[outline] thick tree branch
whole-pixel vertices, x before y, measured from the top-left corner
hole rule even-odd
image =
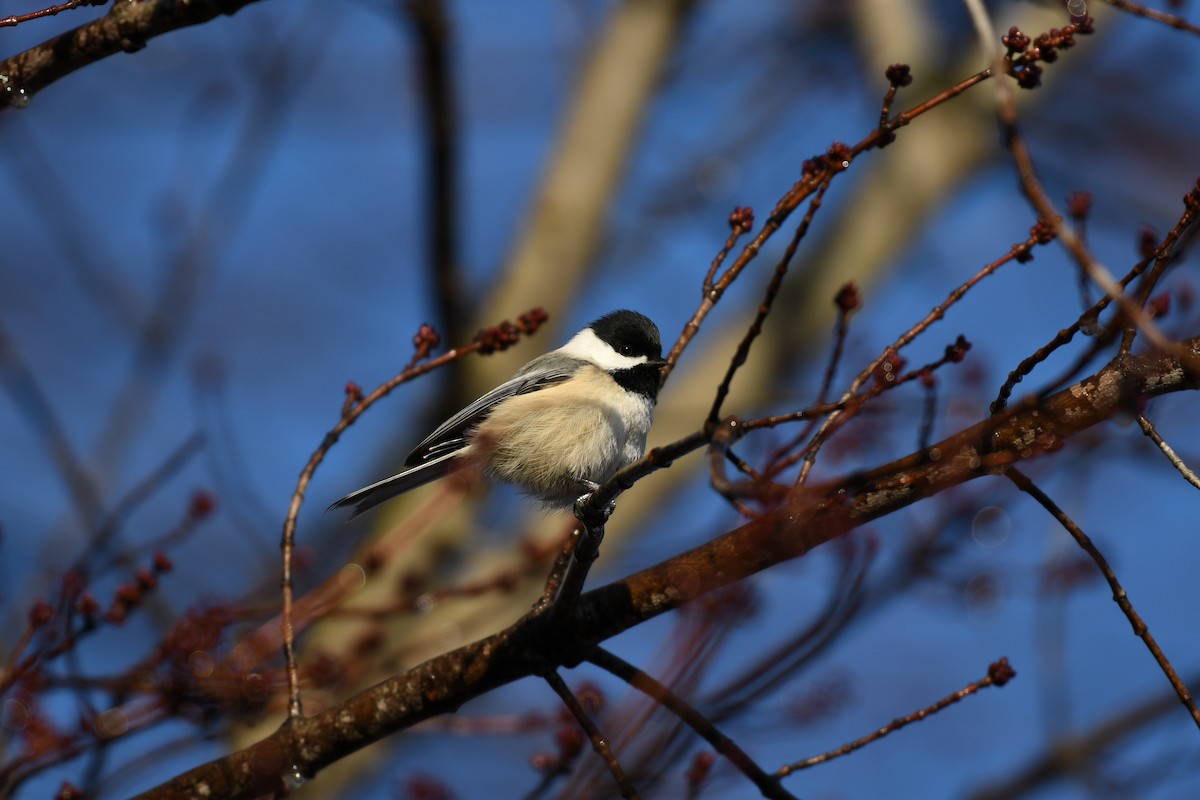
[[[532,613],[502,632],[441,655],[379,684],[312,718],[297,719],[255,745],[198,767],[141,796],[147,800],[183,796],[255,797],[277,788],[284,774],[294,769],[309,776],[351,752],[423,720],[457,709],[463,703],[498,687],[558,665],[572,666],[585,658],[599,642],[705,594],[804,553],[859,526],[976,477],[1001,473],[1011,464],[1058,450],[1070,436],[1096,426],[1120,413],[1136,414],[1144,400],[1171,392],[1200,389],[1199,337],[1178,344],[1184,359],[1169,355],[1119,356],[1094,375],[1048,398],[1023,402],[930,447],[873,470],[803,490],[783,506],[711,542],[579,597],[575,620],[566,626],[551,626],[549,615]]]
[[[220,15],[230,15],[256,0],[145,0],[141,2],[116,0],[107,14],[0,62],[0,109],[12,106],[24,107],[35,93],[55,81],[83,67],[119,52],[134,52],[144,47],[149,39],[180,28],[205,23]]]

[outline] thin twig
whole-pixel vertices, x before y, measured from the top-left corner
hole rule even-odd
[[[848,404],[887,359],[896,357],[899,351],[904,348],[936,322],[943,319],[948,309],[960,301],[964,295],[984,279],[1009,262],[1027,260],[1032,248],[1047,241],[1044,222],[1040,221],[1031,228],[1030,235],[1025,241],[1015,245],[1002,257],[986,265],[967,280],[951,291],[945,300],[936,306],[922,319],[902,334],[863,369],[851,382],[838,402]],[[802,466],[794,485],[797,490],[804,486],[822,445],[848,418],[846,411],[855,410],[859,407],[847,405],[845,409],[833,411],[822,423],[806,449]]]
[[[21,15],[11,15],[0,19],[0,27],[11,27],[35,19],[53,16],[65,11],[72,10],[81,6],[94,5],[102,5],[107,0],[67,0],[65,2]]]
[[[97,560],[108,547],[112,538],[131,514],[151,497],[172,476],[185,466],[203,448],[205,437],[201,432],[195,432],[185,440],[156,468],[140,482],[129,490],[106,515],[88,544],[87,551],[81,554],[73,568],[81,572],[87,572],[87,562]],[[128,563],[133,554],[128,553],[113,559],[113,563]]]
[[[118,2],[104,16],[61,34],[0,62],[0,74],[8,78],[7,91],[0,91],[0,108],[27,105],[30,98],[43,88],[73,72],[109,56],[139,49],[150,39],[181,28],[203,24],[220,15],[229,15],[257,0],[195,0],[185,3],[174,0],[146,0],[138,3]]]
[[[627,800],[637,800],[640,796],[635,788],[629,780],[607,741],[582,705],[555,670],[548,670],[541,676],[559,696],[590,739],[593,749],[605,763],[621,791],[621,796]]]
[[[707,425],[715,425],[720,417],[721,407],[728,394],[736,372],[745,362],[755,340],[761,332],[763,324],[770,311],[800,242],[809,229],[812,221],[822,204],[823,198],[829,187],[832,175],[821,182],[807,210],[778,262],[758,307],[756,314],[739,344],[717,389],[707,420]]]
[[[851,316],[861,303],[857,286],[852,282],[848,282],[840,289],[835,298],[837,313],[832,346],[816,401],[816,407],[824,406],[843,355]],[[790,452],[808,439],[817,423],[818,416],[809,410],[805,412],[809,422],[786,443],[777,447],[768,458],[767,477],[773,477],[786,468],[778,463]]]
[[[1012,466],[1005,473],[1019,489],[1032,497],[1048,511],[1076,541],[1079,546],[1092,559],[1112,590],[1114,599],[1132,625],[1134,634],[1141,639],[1165,675],[1198,727],[1200,727],[1200,713],[1187,688],[1135,609],[1107,561],[1092,541],[1072,519],[1047,495],[1019,470]]]
[[[967,800],[1012,800],[1038,794],[1039,789],[1063,779],[1073,779],[1095,768],[1096,764],[1113,753],[1123,742],[1127,742],[1163,717],[1175,711],[1179,702],[1172,692],[1163,691],[1090,724],[1088,729],[1075,735],[1064,735],[1049,741],[1033,753],[1025,766],[1009,767],[1004,775],[985,787],[960,796]],[[1194,685],[1200,684],[1200,673],[1192,673],[1188,682]]]
[[[1153,263],[1153,267],[1144,284],[1140,284],[1136,302],[1141,306],[1148,300],[1150,292],[1168,266],[1178,261],[1200,215],[1200,189],[1193,189],[1184,199],[1185,209],[1172,229],[1155,249],[1153,254],[1135,264],[1119,282],[1123,291]],[[1018,364],[1009,374],[991,405],[992,413],[1002,412],[1014,388],[1038,366],[1057,350],[1070,342],[1085,325],[1093,324],[1114,299],[1106,294],[1089,309],[1085,310],[1075,322],[1059,331],[1052,339]],[[1112,341],[1108,332],[1101,336],[1063,372],[1060,377],[1041,390],[1042,396],[1062,386]],[[1125,332],[1120,352],[1130,353],[1133,340],[1133,329]]]
[[[0,378],[14,402],[40,437],[69,492],[85,527],[90,527],[97,522],[102,511],[102,500],[99,488],[70,441],[54,410],[49,398],[42,390],[29,366],[24,362],[6,331],[0,326]]]
[[[899,718],[869,734],[832,751],[784,766],[774,774],[779,777],[785,777],[797,771],[821,764],[850,753],[890,734],[914,722],[918,722],[968,697],[989,686],[1002,686],[1015,675],[1006,658],[1002,658],[990,665],[987,676],[942,699],[931,705],[906,716]]]
[[[707,717],[670,689],[644,671],[632,665],[605,649],[598,647],[588,657],[588,661],[616,676],[669,710],[704,739],[758,787],[763,797],[784,799],[795,797],[782,787],[778,777],[767,773],[731,739],[719,730]]]
[[[1178,16],[1161,11],[1127,0],[1104,0],[1105,2],[1126,12],[1162,23],[1179,30],[1200,35],[1200,26],[1190,22]]]
[[[1013,87],[1008,81],[997,81],[995,85],[996,113],[1006,147],[1012,155],[1022,190],[1030,204],[1040,216],[1054,227],[1056,237],[1064,246],[1080,268],[1109,296],[1116,301],[1126,316],[1160,349],[1165,350],[1173,346],[1151,318],[1130,299],[1106,267],[1093,256],[1082,238],[1072,231],[1046,193],[1027,145],[1020,131]],[[1001,66],[1012,63],[1001,52],[999,39],[981,0],[964,0],[971,14],[984,53],[994,65]],[[1073,23],[1054,33],[1089,30]]]
[[[365,397],[353,383],[347,386],[346,398],[339,421],[324,437],[302,470],[291,498],[283,526],[281,541],[282,562],[281,587],[282,598],[281,621],[289,693],[288,721],[302,717],[298,669],[294,643],[293,607],[294,603],[292,568],[296,523],[309,483],[328,451],[348,428],[369,408],[399,386],[471,353],[482,350],[490,352],[506,348],[515,342],[520,334],[532,334],[547,317],[539,308],[520,316],[518,325],[506,323],[481,333],[472,344],[451,350],[438,357],[425,361],[431,349],[438,345],[438,336],[430,326],[423,325],[414,339],[415,352],[413,358],[402,372],[382,384]]]
[[[867,523],[976,478],[993,475],[997,466],[1037,457],[1147,399],[1200,388],[1200,376],[1186,371],[1178,358],[1154,352],[1143,356],[1123,356],[1077,385],[1029,406],[1023,404],[1001,416],[985,419],[936,444],[941,456],[934,461],[928,452],[915,453],[872,470],[815,487],[795,505],[771,513],[668,560],[581,596],[575,625],[555,637],[546,637],[547,626],[536,611],[500,632],[436,656],[308,718],[298,718],[254,744],[187,771],[139,795],[143,799],[193,796],[201,786],[213,796],[250,798],[271,792],[279,774],[254,768],[256,764],[277,763],[282,752],[308,775],[391,733],[457,709],[465,702],[528,676],[540,674],[551,663],[575,663],[603,641],[704,595],[828,543]],[[673,458],[683,449],[703,446],[706,437],[698,433],[660,450],[663,458]],[[653,459],[630,467],[615,483],[658,467]],[[1182,342],[1200,356],[1200,337]]]
[[[1200,479],[1193,470],[1188,467],[1156,430],[1155,426],[1142,414],[1138,414],[1135,418],[1145,434],[1155,443],[1171,463],[1191,485],[1200,489]]]

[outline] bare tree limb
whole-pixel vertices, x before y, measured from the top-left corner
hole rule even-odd
[[[24,107],[33,95],[52,83],[90,64],[120,52],[135,52],[145,47],[149,39],[182,28],[205,23],[220,15],[231,15],[255,0],[146,0],[142,2],[116,0],[107,14],[0,62],[0,110],[11,106]]]
[[[255,797],[278,788],[285,773],[312,775],[355,750],[426,719],[457,709],[462,703],[523,677],[540,674],[557,665],[572,666],[585,659],[600,642],[716,589],[803,554],[863,524],[972,479],[1002,473],[1012,464],[1061,449],[1066,439],[1122,413],[1133,414],[1144,400],[1171,392],[1200,389],[1200,375],[1189,368],[1200,355],[1199,337],[1178,343],[1174,350],[1187,352],[1186,362],[1171,354],[1120,355],[1094,375],[1043,400],[1019,403],[1003,414],[982,421],[930,447],[873,470],[804,490],[770,513],[701,546],[580,597],[573,623],[567,627],[553,626],[549,615],[532,613],[502,631],[429,660],[315,716],[295,719],[255,745],[198,767],[140,796],[144,800],[199,794],[231,798]]]

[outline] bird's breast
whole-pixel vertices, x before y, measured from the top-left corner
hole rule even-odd
[[[648,398],[622,390],[604,370],[585,368],[571,380],[504,401],[478,428],[472,438],[472,456],[480,460],[494,477],[517,485],[551,505],[568,505],[582,493],[581,480],[603,483],[619,469],[643,456],[654,405]]]

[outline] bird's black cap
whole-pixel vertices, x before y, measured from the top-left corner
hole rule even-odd
[[[599,338],[611,346],[619,354],[631,357],[643,356],[656,361],[661,359],[661,343],[659,330],[653,321],[644,315],[631,310],[618,310],[599,318],[589,326]]]

